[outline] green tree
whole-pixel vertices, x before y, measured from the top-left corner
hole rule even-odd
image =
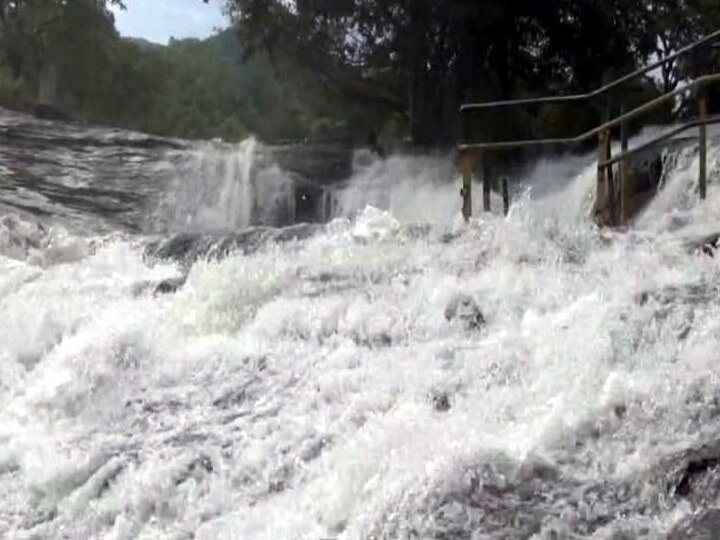
[[[63,0],[0,0],[0,64],[9,68],[13,78],[25,77],[37,82],[45,67],[58,57],[58,47],[66,47],[74,45],[73,53],[83,52],[83,46],[96,45],[99,35],[114,31],[111,14],[106,6],[112,4],[122,6],[121,0],[74,0],[70,2]],[[86,56],[80,56],[78,60],[83,61]],[[85,55],[92,53],[85,50]],[[68,33],[72,28],[73,34]]]
[[[322,80],[351,98],[398,112],[408,119],[410,133],[415,143],[435,145],[452,140],[458,129],[454,124],[458,103],[474,98],[508,97],[536,93],[586,90],[599,85],[608,74],[625,72],[637,66],[655,52],[659,29],[653,14],[676,0],[468,0],[294,0],[228,0],[228,7],[245,47],[266,49],[278,56],[292,56],[315,71]],[[500,128],[513,123],[492,118],[488,124]]]

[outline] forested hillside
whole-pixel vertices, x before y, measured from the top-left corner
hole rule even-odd
[[[294,139],[307,137],[328,138],[367,137],[364,133],[350,133],[352,110],[338,93],[326,87],[309,71],[281,60],[273,65],[263,50],[246,57],[234,31],[228,30],[207,40],[174,40],[166,47],[139,40],[121,38],[116,31],[108,2],[101,0],[48,0],[41,2],[0,0],[0,104],[11,108],[32,110],[38,103],[51,104],[73,119],[140,130],[153,134],[191,138],[239,140],[252,133],[264,140]]]
[[[660,56],[669,54],[706,32],[720,28],[720,4],[715,0],[349,0],[332,1],[227,0],[244,46],[291,56],[299,63],[309,66],[328,83],[356,101],[362,100],[401,114],[414,144],[439,147],[457,139],[460,129],[457,111],[461,102],[589,91]],[[596,124],[607,112],[607,103],[584,104],[579,108],[540,107],[532,110],[504,110],[496,116],[484,116],[468,127],[478,134],[502,137],[555,136]],[[634,87],[623,88],[617,97],[626,100],[625,106],[646,100],[648,96],[673,87],[679,81],[672,65],[656,80],[647,79]]]
[[[714,0],[390,0],[359,0],[296,2],[281,0],[225,0],[234,27],[205,41],[177,40],[164,47],[118,36],[110,7],[121,0],[0,0],[0,105],[30,110],[36,103],[51,103],[76,120],[120,126],[168,136],[237,140],[253,134],[266,141],[306,138],[339,138],[364,143],[379,138],[387,143],[406,139],[425,147],[452,146],[460,133],[458,106],[465,101],[586,91],[684,45],[720,25],[720,5]],[[471,136],[521,137],[566,135],[594,125],[622,101],[616,98],[612,103],[594,103],[571,109],[548,106],[474,119],[464,127]],[[619,96],[628,108],[678,84],[677,64],[670,66],[656,77],[622,89]],[[671,110],[658,112],[658,121],[670,120]]]

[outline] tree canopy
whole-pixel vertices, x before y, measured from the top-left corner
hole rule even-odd
[[[647,61],[653,54],[670,52],[719,21],[717,2],[710,0],[255,0],[228,0],[228,8],[246,47],[266,49],[278,55],[292,54],[302,63],[313,68],[324,81],[356,99],[364,99],[406,116],[412,140],[419,144],[434,145],[453,140],[457,133],[457,105],[467,100],[586,90]],[[664,73],[666,85],[674,84],[671,71]],[[496,128],[508,124],[495,119]]]
[[[190,138],[239,140],[252,133],[264,140],[297,139],[312,136],[347,136],[349,108],[340,105],[337,94],[327,92],[308,70],[289,61],[271,64],[267,53],[260,50],[246,56],[235,31],[229,30],[205,40],[173,40],[166,46],[120,37],[115,28],[111,7],[122,3],[97,0],[0,0],[0,105],[31,110],[34,103],[52,103],[77,120],[136,129],[155,134]]]
[[[408,139],[420,146],[452,145],[459,137],[458,106],[467,101],[587,91],[658,56],[667,54],[720,25],[720,3],[711,0],[223,0],[234,27],[207,40],[178,40],[165,47],[120,37],[115,29],[112,9],[122,5],[121,0],[0,0],[0,104],[19,107],[28,102],[52,102],[77,119],[126,127],[169,136],[237,140],[252,133],[265,140],[340,137],[356,142]],[[561,135],[594,124],[607,112],[607,103],[570,111],[548,106],[529,111],[504,111],[501,116],[486,115],[469,126],[470,132],[502,136]],[[678,71],[671,64],[659,77],[623,90],[623,98],[633,103],[678,85]]]

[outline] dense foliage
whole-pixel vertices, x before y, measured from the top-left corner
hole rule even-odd
[[[177,40],[165,47],[138,40],[122,39],[115,30],[111,5],[121,3],[101,0],[0,0],[0,103],[13,108],[31,109],[38,103],[51,103],[75,119],[130,128],[161,135],[208,139],[218,137],[228,140],[238,140],[252,133],[265,140],[347,136],[347,111],[338,98],[321,87],[310,72],[290,62],[271,64],[266,53],[259,51],[246,58],[234,31],[226,31],[207,40]]]
[[[461,101],[588,90],[649,60],[654,54],[671,52],[714,25],[720,25],[717,0],[279,0],[228,0],[228,6],[246,47],[273,50],[279,55],[293,54],[304,64],[310,66],[329,84],[356,98],[361,97],[405,118],[414,143],[437,146],[458,137],[457,108]],[[569,124],[590,124],[606,113],[607,104],[596,104],[595,110],[569,111],[543,110],[517,113],[530,116],[483,118],[480,130],[510,132],[553,128],[565,130]],[[630,101],[657,91],[655,82],[649,80],[622,92]],[[666,71],[662,80],[667,89],[678,83],[672,71]]]
[[[589,90],[660,55],[665,55],[720,24],[720,3],[711,0],[224,0],[235,27],[210,39],[173,41],[166,47],[121,38],[115,29],[111,7],[122,5],[121,0],[0,0],[0,103],[25,109],[38,102],[52,103],[77,119],[121,126],[163,135],[237,140],[252,132],[264,140],[340,137],[361,143],[379,138],[394,142],[406,137],[418,145],[439,146],[452,144],[459,137],[458,106],[464,101]],[[565,135],[594,124],[622,99],[626,107],[679,84],[675,64],[653,78],[623,89],[612,103],[602,102],[580,108],[543,107],[475,118],[465,126],[467,133],[498,136]],[[659,120],[670,118],[670,110],[659,112]]]

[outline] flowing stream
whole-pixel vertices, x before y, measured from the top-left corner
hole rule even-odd
[[[26,182],[8,173],[9,154],[0,155],[0,538],[197,539],[556,539],[695,538],[720,524],[720,262],[710,246],[695,250],[687,240],[720,232],[720,145],[710,149],[708,201],[697,201],[697,151],[686,147],[666,162],[665,188],[628,232],[599,231],[588,218],[596,176],[591,156],[543,162],[528,174],[508,217],[483,214],[466,226],[459,217],[458,183],[448,183],[449,160],[441,158],[364,159],[340,194],[332,222],[281,229],[250,226],[248,179],[253,141],[234,147],[232,171],[181,174],[145,149],[122,155],[137,173],[111,179],[115,198],[100,208],[106,191],[95,174],[63,173],[117,158],[118,148],[109,144],[101,153],[60,154],[50,146],[32,151],[38,162],[55,164]],[[132,204],[139,191],[155,206]],[[169,292],[157,286],[179,280]]]

